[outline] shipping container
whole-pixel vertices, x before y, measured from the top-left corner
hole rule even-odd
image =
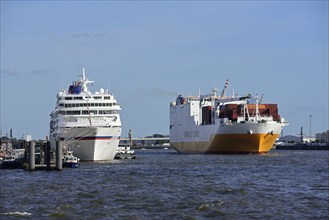
[[[213,120],[212,121],[213,115],[213,111],[211,106],[204,106],[206,107],[202,107],[202,125],[207,125],[212,124]]]

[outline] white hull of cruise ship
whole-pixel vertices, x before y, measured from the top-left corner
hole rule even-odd
[[[74,152],[74,155],[78,157],[83,161],[100,161],[113,160],[117,150],[121,133],[121,128],[91,127],[86,127],[84,128],[74,128],[66,129],[62,131],[60,137],[65,140],[64,145]]]

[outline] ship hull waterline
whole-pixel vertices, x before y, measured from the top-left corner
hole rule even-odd
[[[279,134],[266,134],[216,134],[211,137],[212,141],[205,141],[175,142],[171,142],[171,146],[179,152],[182,153],[188,153],[223,154],[238,154],[261,153],[268,153],[272,147]]]
[[[197,153],[232,154],[264,153],[266,153],[270,151],[278,137],[283,127],[282,123],[258,123],[253,122],[249,123],[236,123],[231,125],[217,126],[219,125],[199,126],[187,126],[180,129],[171,129],[171,146],[179,152],[184,153]]]

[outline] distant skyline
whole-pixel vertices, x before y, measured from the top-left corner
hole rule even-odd
[[[309,134],[310,122],[309,114],[312,114],[312,134],[329,130],[328,107],[329,103],[328,90],[328,1],[150,1],[1,1],[0,37],[0,89],[1,93],[0,110],[0,126],[3,135],[9,134],[11,128],[14,137],[19,138],[28,134],[37,139],[44,139],[49,133],[49,120],[56,103],[56,94],[63,89],[68,89],[69,84],[76,79],[85,66],[88,79],[95,81],[91,90],[96,92],[100,88],[109,89],[115,96],[121,105],[122,137],[126,137],[130,128],[135,136],[145,137],[156,133],[169,135],[169,103],[175,100],[178,94],[186,95],[202,93],[209,93],[215,85],[221,92],[227,78],[229,81],[228,95],[234,88],[239,95],[252,94],[264,94],[264,103],[278,103],[280,115],[288,120],[290,125],[284,128],[284,135],[298,135],[302,126],[305,134]]]

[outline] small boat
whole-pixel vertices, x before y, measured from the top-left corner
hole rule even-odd
[[[74,168],[78,168],[80,165],[79,161],[81,160],[79,158],[74,156],[72,151],[67,150],[67,151],[64,152],[63,159],[63,167]]]
[[[19,168],[21,165],[21,161],[13,155],[5,155],[1,160],[0,165],[2,169],[12,169]]]
[[[136,157],[134,150],[130,150],[132,149],[129,147],[118,147],[116,154],[114,159],[135,159]]]

